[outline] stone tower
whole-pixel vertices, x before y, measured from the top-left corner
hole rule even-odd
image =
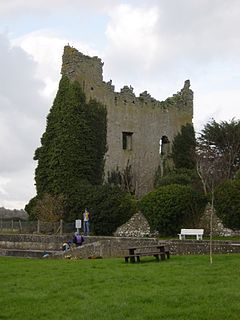
[[[108,150],[105,157],[105,180],[114,172],[123,173],[128,169],[131,171],[131,182],[137,196],[140,196],[152,190],[156,171],[160,169],[163,170],[163,163],[171,149],[171,144],[175,135],[180,131],[182,125],[192,123],[193,111],[193,93],[190,87],[190,81],[186,79],[183,89],[164,101],[158,101],[152,97],[145,91],[136,97],[131,86],[124,86],[119,93],[115,91],[111,81],[107,82],[103,81],[102,71],[103,63],[98,57],[91,57],[84,55],[70,46],[64,47],[62,74],[67,75],[72,81],[77,80],[85,93],[87,100],[92,98],[104,104],[107,109],[107,144]]]

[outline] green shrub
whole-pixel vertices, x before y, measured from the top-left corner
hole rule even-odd
[[[174,185],[163,186],[148,194],[140,201],[140,206],[141,210],[149,222],[152,230],[157,230],[162,235],[176,235],[182,227],[196,227],[203,212],[207,201],[206,197],[201,193],[188,186],[173,184]]]
[[[225,226],[234,230],[240,229],[240,180],[227,180],[217,187],[215,191],[215,200],[214,205],[218,216],[222,221]]]
[[[47,193],[53,196],[62,195],[67,199],[77,197],[83,181],[87,181],[93,185],[101,185],[103,181],[104,167],[104,156],[106,151],[107,117],[107,112],[105,106],[94,100],[87,102],[79,82],[71,82],[67,76],[63,76],[60,82],[58,91],[52,107],[47,117],[47,124],[46,129],[41,139],[41,145],[35,152],[34,159],[38,161],[35,176],[37,195],[42,198],[43,194]],[[78,206],[78,202],[73,205]]]
[[[136,207],[130,195],[119,188],[119,187],[107,185],[99,186],[93,186],[87,183],[85,183],[79,190],[77,194],[75,193],[67,199],[68,206],[67,209],[68,213],[67,216],[69,221],[77,219],[82,219],[82,215],[85,207],[87,207],[90,212],[91,217],[90,222],[90,229],[92,234],[99,235],[112,235],[115,230],[129,219],[135,212]]]
[[[188,123],[186,125],[181,127],[181,130],[175,137],[172,144],[172,157],[174,164],[176,168],[181,168],[194,169],[196,166],[196,158],[195,154],[196,142],[194,129],[192,124]]]
[[[39,196],[36,196],[34,197],[26,204],[24,209],[28,214],[29,216],[29,220],[35,220],[37,219],[37,215],[35,210],[37,203],[39,199]]]
[[[122,190],[118,187],[114,187],[107,185],[103,186],[95,186],[95,191],[91,200],[88,207],[91,212],[91,229],[94,234],[99,235],[112,235],[115,230],[121,225],[125,223],[135,212],[136,208],[134,203],[130,195]]]
[[[136,201],[132,199],[131,195],[125,192],[118,187],[109,185],[97,186],[93,186],[86,181],[82,181],[76,193],[76,189],[69,197],[65,199],[65,206],[64,210],[65,214],[64,219],[67,221],[73,221],[76,219],[82,219],[83,212],[86,207],[89,209],[91,217],[90,222],[90,230],[92,234],[99,235],[112,235],[120,225],[124,224],[136,211]],[[36,197],[31,199],[29,203],[24,209],[31,215],[31,219],[37,219],[37,211],[36,209],[38,201],[42,199]]]
[[[162,177],[158,176],[155,181],[155,187],[165,186],[168,185],[175,184],[184,185],[188,185],[192,186],[195,190],[202,191],[202,184],[200,179],[196,171],[196,170],[189,169],[185,169],[181,168],[182,169],[176,169],[169,173],[169,174]]]
[[[240,180],[240,171],[239,169],[236,173],[235,178],[236,180]]]

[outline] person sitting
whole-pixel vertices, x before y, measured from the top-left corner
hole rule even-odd
[[[66,252],[66,251],[70,250],[70,245],[69,240],[68,242],[64,242],[62,246],[62,250]]]
[[[84,240],[83,236],[79,234],[76,232],[73,239],[73,244],[74,242],[77,247],[83,245],[81,244],[85,241]]]

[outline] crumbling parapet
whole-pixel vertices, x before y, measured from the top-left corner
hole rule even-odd
[[[120,92],[116,92],[111,80],[107,82],[103,81],[103,63],[100,58],[86,56],[68,45],[64,49],[62,70],[62,74],[67,76],[73,81],[78,81],[82,88],[86,96],[87,100],[94,99],[105,105],[107,110],[107,144],[108,150],[105,156],[105,167],[104,169],[106,181],[109,174],[117,170],[121,172],[125,172],[127,165],[131,166],[133,175],[132,180],[134,183],[133,189],[136,190],[136,195],[139,197],[153,189],[155,174],[161,164],[160,143],[162,137],[166,137],[169,141],[169,153],[171,150],[171,144],[176,134],[180,131],[182,126],[188,123],[192,123],[193,113],[193,93],[190,87],[190,81],[186,80],[182,89],[178,92],[164,101],[159,101],[153,98],[146,90],[137,97],[134,93],[132,86],[124,86]]]
[[[88,98],[88,91],[94,91],[94,87],[99,86],[106,90],[111,92],[117,99],[125,101],[131,105],[136,99],[140,106],[142,102],[151,107],[157,107],[165,109],[175,107],[179,109],[187,108],[190,112],[193,108],[193,92],[190,88],[190,80],[186,80],[182,89],[177,93],[163,101],[159,101],[151,96],[147,91],[140,93],[139,98],[135,96],[133,87],[125,85],[119,92],[115,92],[115,87],[110,79],[108,82],[103,81],[103,66],[104,64],[101,59],[95,56],[91,57],[83,54],[76,49],[70,46],[65,46],[64,48],[63,61],[61,73],[68,76],[72,80],[78,80],[80,83]]]

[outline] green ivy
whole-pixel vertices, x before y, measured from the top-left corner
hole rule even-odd
[[[35,173],[35,177],[37,193],[37,197],[40,198],[46,193],[54,195],[62,194],[67,199],[77,199],[78,194],[81,193],[84,184],[101,185],[103,180],[104,158],[106,150],[107,116],[106,107],[92,99],[87,103],[83,92],[78,82],[71,82],[67,76],[63,76],[60,82],[58,91],[52,107],[47,118],[47,126],[41,140],[41,146],[36,150],[34,158],[38,163]],[[30,206],[36,201],[30,201]]]

